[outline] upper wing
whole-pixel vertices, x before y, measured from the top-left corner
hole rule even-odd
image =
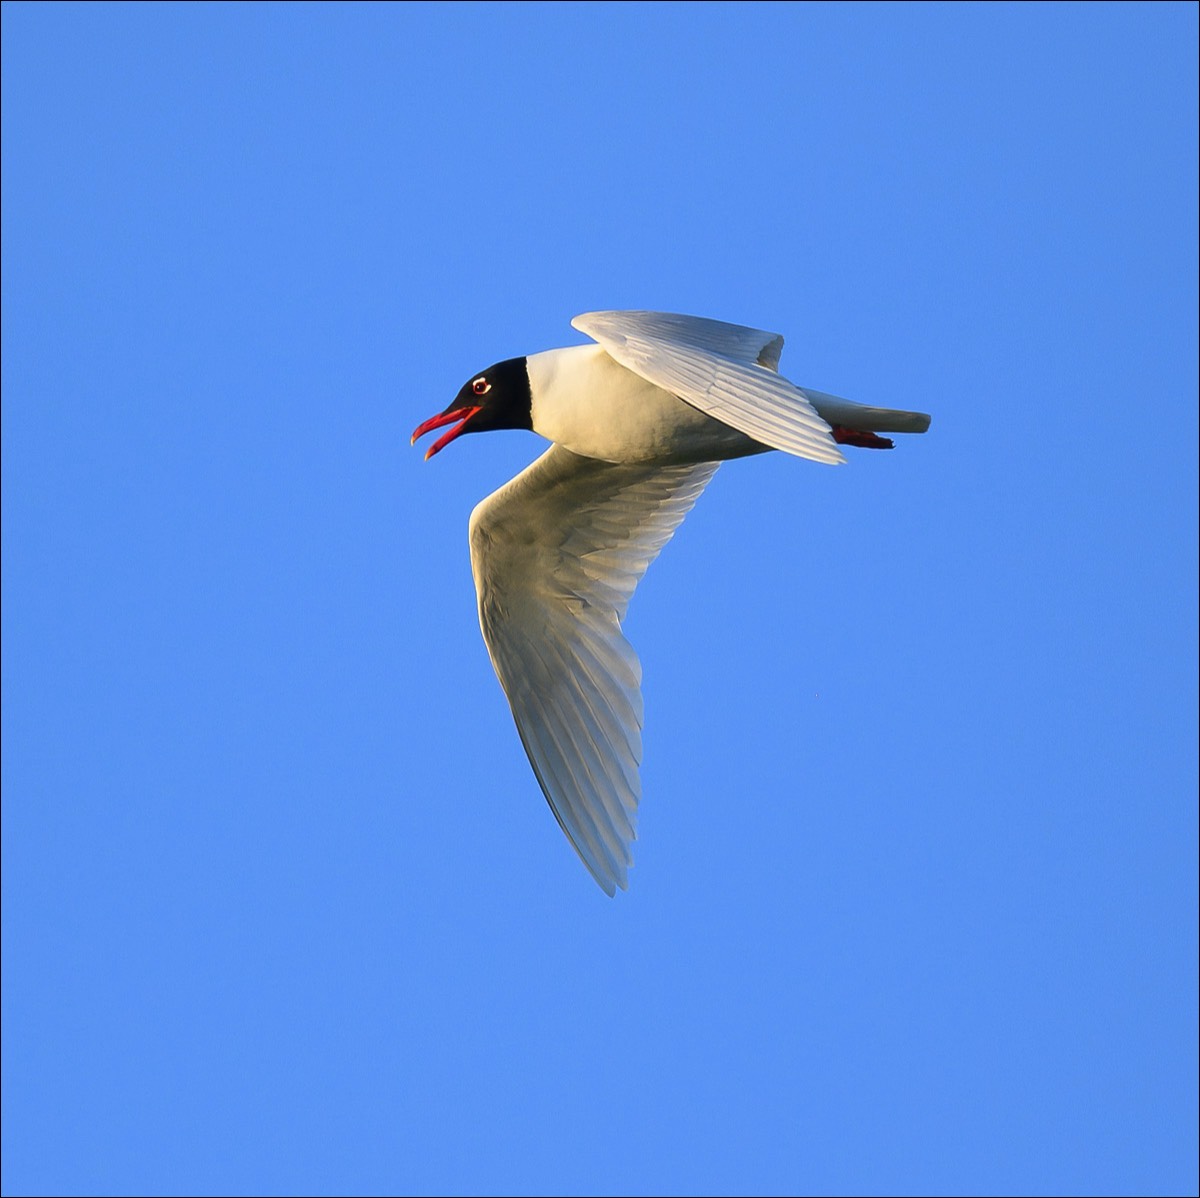
[[[844,462],[827,424],[815,410],[803,391],[776,373],[783,337],[763,331],[692,316],[640,311],[583,313],[571,322],[575,328],[595,339],[615,361],[711,416],[768,446],[828,464]]]
[[[626,886],[640,789],[642,707],[640,662],[619,627],[636,585],[717,469],[717,463],[666,467],[604,463],[554,445],[533,464],[477,506],[470,521],[471,556],[482,632],[532,767],[558,821],[594,878],[609,895]]]

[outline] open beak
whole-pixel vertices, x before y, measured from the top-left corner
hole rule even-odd
[[[411,443],[415,444],[420,437],[440,427],[450,424],[455,426],[433,443],[424,456],[426,461],[465,431],[468,423],[480,410],[479,406],[468,406],[449,409],[421,423],[412,434]]]

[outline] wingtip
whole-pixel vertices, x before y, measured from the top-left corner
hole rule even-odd
[[[807,456],[812,460],[825,464],[836,466],[847,464],[847,460],[830,432],[821,448],[823,452],[800,456]]]
[[[628,869],[632,867],[632,861],[626,851],[626,862],[623,866],[617,861],[601,862],[589,859],[572,837],[568,834],[571,843],[592,878],[608,898],[614,898],[617,890],[627,891],[629,887]]]
[[[602,872],[580,854],[581,858],[593,878],[608,898],[614,898],[618,889],[624,892],[628,890],[629,882],[627,872],[622,869],[618,874],[606,870]]]

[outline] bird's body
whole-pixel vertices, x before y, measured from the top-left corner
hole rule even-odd
[[[930,419],[920,413],[869,407],[795,386],[777,373],[782,337],[767,332],[700,318],[648,312],[599,312],[578,317],[573,323],[597,342],[500,362],[468,381],[448,409],[419,426],[412,437],[453,424],[428,452],[429,457],[464,432],[503,428],[529,428],[555,443],[540,458],[476,507],[470,519],[470,546],[482,632],[532,767],[558,821],[595,879],[609,894],[626,885],[640,791],[641,727],[640,665],[620,626],[635,586],[723,460],[777,449],[826,463],[844,462],[837,443],[889,448],[879,431],[924,432]]]
[[[616,362],[600,345],[592,344],[531,354],[526,359],[532,399],[531,413],[534,431],[581,456],[609,462],[656,462],[664,465],[724,460],[766,451],[767,447],[705,413]]]

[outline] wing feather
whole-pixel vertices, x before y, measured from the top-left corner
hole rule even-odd
[[[613,464],[581,457],[554,445],[532,465],[476,507],[470,525],[471,558],[483,635],[534,773],[558,821],[594,878],[609,895],[626,886],[640,792],[642,706],[640,662],[620,627],[637,584],[715,472],[717,463],[664,467],[642,464]]]
[[[827,425],[802,390],[776,372],[783,339],[777,334],[698,317],[643,311],[605,311],[582,314],[572,321],[573,326],[594,339],[616,362],[702,411],[768,446],[806,458],[832,464],[844,461]]]

